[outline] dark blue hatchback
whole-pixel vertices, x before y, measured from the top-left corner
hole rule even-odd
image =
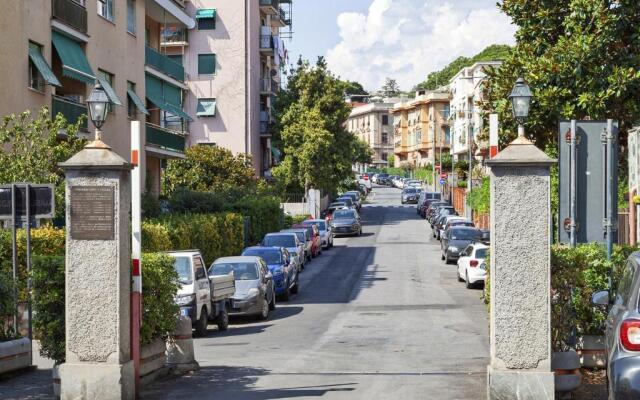
[[[273,277],[275,291],[276,295],[280,295],[285,301],[289,299],[291,294],[298,294],[299,287],[298,266],[295,265],[296,257],[291,257],[287,249],[280,247],[271,247],[255,246],[247,248],[243,251],[242,256],[255,256],[260,257],[265,260]]]

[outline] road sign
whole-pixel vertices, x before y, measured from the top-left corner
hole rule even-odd
[[[15,194],[16,202],[16,217],[25,217],[27,213],[26,200],[26,188],[28,184],[30,188],[30,216],[33,218],[53,218],[55,214],[54,187],[52,184],[34,184],[19,183],[15,184],[16,190]],[[0,219],[12,219],[12,185],[2,185],[0,188]]]
[[[446,182],[446,180],[444,179],[440,179],[440,185],[444,185]]]

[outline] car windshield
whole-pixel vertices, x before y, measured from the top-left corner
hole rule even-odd
[[[255,256],[263,258],[267,264],[281,264],[281,252],[277,250],[257,249],[250,249],[242,253],[243,256]]]
[[[333,215],[334,219],[345,218],[355,218],[355,214],[350,210],[336,210]]]
[[[258,280],[258,271],[255,263],[226,263],[222,262],[213,264],[209,271],[209,276],[215,276],[226,275],[231,272],[233,272],[234,278],[236,280]]]
[[[479,259],[483,259],[486,258],[487,254],[487,249],[485,248],[481,249],[477,249],[476,251],[475,258]]]
[[[288,234],[286,235],[269,235],[264,237],[263,245],[269,247],[295,247],[296,245],[294,237],[295,234]]]
[[[407,194],[414,194],[418,191],[414,188],[407,188],[409,189],[404,189],[404,192]]]
[[[450,239],[453,240],[474,240],[480,238],[480,233],[478,230],[468,229],[452,229],[450,235]]]
[[[347,205],[350,206],[352,205],[352,201],[351,198],[347,198],[343,199],[339,199],[342,201]]]
[[[190,284],[193,282],[192,279],[191,262],[190,257],[184,256],[175,257],[174,266],[179,278],[179,282],[182,284]]]
[[[301,231],[297,231],[293,232],[294,231],[287,231],[293,233],[297,236],[297,237],[300,242],[304,242],[306,241],[305,232]]]
[[[442,215],[449,215],[455,212],[456,211],[452,208],[441,208],[439,212]]]
[[[330,208],[335,208],[342,207],[346,206],[346,203],[340,202],[338,203],[332,203],[330,206]]]

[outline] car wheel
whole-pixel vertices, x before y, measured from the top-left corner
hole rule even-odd
[[[291,289],[291,293],[294,294],[298,294],[299,292],[299,279],[300,278],[296,279],[296,283]]]
[[[282,300],[285,301],[289,301],[290,299],[291,292],[290,289],[290,283],[287,279],[285,291],[283,295],[282,296]]]
[[[273,292],[272,295],[272,299],[270,303],[269,304],[269,310],[272,311],[276,309],[276,299],[275,292]]]
[[[465,276],[466,287],[467,289],[471,289],[473,287],[473,283],[472,285],[469,280],[468,273],[466,273]]]
[[[201,337],[206,335],[207,333],[208,319],[207,314],[207,310],[206,306],[204,306],[201,311],[201,313],[200,318],[196,321],[195,332],[196,336]]]
[[[445,256],[442,252],[441,255],[441,260],[445,260]]]
[[[225,307],[216,318],[216,321],[215,321],[219,331],[225,331],[228,329],[229,323],[229,317],[226,309]]]
[[[264,297],[261,311],[258,315],[258,317],[260,320],[264,320],[268,319],[269,315],[270,308],[266,296]]]
[[[448,255],[445,255],[445,264],[447,264],[447,265],[451,263],[450,259],[449,259]]]
[[[361,236],[362,234],[362,229],[361,227],[358,233],[358,236]]]

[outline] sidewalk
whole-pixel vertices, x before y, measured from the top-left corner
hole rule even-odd
[[[37,369],[30,371],[20,371],[0,377],[0,397],[4,400],[29,400],[36,399],[40,400],[47,399],[57,399],[53,394],[52,379],[52,372],[53,362],[52,360],[40,357],[39,352],[38,342],[34,340],[33,347],[33,362]]]

